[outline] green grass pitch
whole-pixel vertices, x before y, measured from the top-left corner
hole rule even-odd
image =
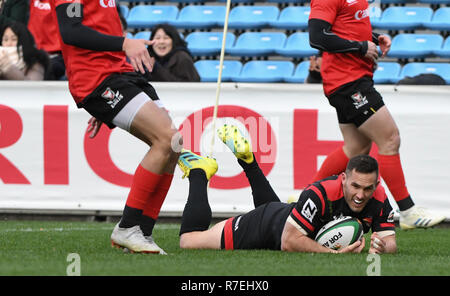
[[[102,222],[54,222],[32,221],[1,221],[0,226],[0,275],[57,275],[64,276],[71,260],[67,261],[69,253],[78,253],[80,260],[80,275],[131,275],[198,276],[267,276],[332,275],[348,275],[365,276],[369,264],[367,252],[368,245],[362,254],[314,254],[288,253],[279,251],[259,250],[251,251],[183,250],[178,247],[179,224],[157,224],[153,235],[156,241],[169,255],[125,254],[120,250],[111,247],[109,238],[114,224]],[[421,229],[410,231],[397,230],[398,254],[382,254],[380,264],[380,275],[450,275],[450,228],[441,227],[427,230]],[[366,234],[366,240],[371,237]]]

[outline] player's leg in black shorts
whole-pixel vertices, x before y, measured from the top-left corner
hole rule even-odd
[[[252,190],[253,201],[255,208],[259,207],[261,205],[271,202],[279,202],[280,200],[274,191],[266,177],[263,173],[258,164],[255,157],[253,157],[254,161],[248,165],[245,161],[238,159],[238,163],[240,164],[244,171],[246,175]]]
[[[158,106],[162,107],[162,104],[154,88],[149,84],[147,80],[138,73],[131,72],[129,73],[113,74],[109,76],[89,95],[77,106],[85,109],[91,115],[104,123],[111,128],[118,126],[128,131],[130,127],[132,119],[142,105],[152,99]]]
[[[246,249],[262,249],[281,250],[281,235],[287,218],[292,209],[293,205],[280,202],[271,202],[260,206],[245,214],[230,218],[225,223],[221,238],[221,248],[229,250]]]
[[[358,127],[362,124],[384,105],[382,97],[375,89],[373,85],[373,80],[369,77],[363,77],[355,81],[349,83],[342,86],[336,91],[327,97],[330,103],[336,110],[339,123],[342,124],[353,123]]]

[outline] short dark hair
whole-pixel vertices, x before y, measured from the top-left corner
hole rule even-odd
[[[352,173],[353,169],[357,172],[367,174],[375,172],[376,174],[377,180],[378,178],[379,171],[378,167],[378,163],[377,160],[372,157],[368,155],[358,155],[356,156],[351,158],[348,163],[346,169],[346,174]]]

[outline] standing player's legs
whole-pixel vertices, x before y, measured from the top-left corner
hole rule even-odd
[[[116,125],[126,130],[146,143],[151,147],[142,160],[136,170],[120,223],[116,226],[111,237],[113,244],[130,249],[137,252],[163,253],[150,236],[142,233],[141,224],[148,225],[147,231],[152,233],[154,222],[149,224],[143,217],[145,211],[155,212],[159,213],[160,208],[170,186],[171,179],[167,183],[164,177],[164,173],[173,172],[173,162],[179,154],[172,148],[173,140],[178,132],[173,126],[172,122],[166,111],[159,106],[160,101],[153,101],[142,91],[128,103],[117,115],[112,122]],[[134,233],[134,239],[128,239],[130,232]],[[159,197],[154,196],[160,191]],[[152,198],[157,200],[152,203]]]

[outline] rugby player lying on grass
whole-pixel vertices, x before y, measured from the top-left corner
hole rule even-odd
[[[369,253],[392,253],[396,251],[395,227],[393,221],[393,211],[383,188],[379,183],[377,161],[368,155],[356,156],[349,161],[346,171],[338,176],[332,176],[314,183],[305,188],[296,203],[285,203],[280,201],[259,166],[253,154],[249,143],[235,126],[224,125],[218,132],[219,138],[232,150],[245,173],[251,186],[255,209],[247,213],[220,222],[209,228],[212,215],[207,196],[207,182],[216,173],[218,166],[215,159],[199,156],[187,150],[182,151],[178,164],[190,182],[188,198],[184,209],[180,231],[180,247],[190,249],[266,249],[296,252],[343,253],[351,252],[360,253],[365,245],[365,238],[339,250],[332,250],[321,245],[314,240],[315,235],[324,224],[340,216],[350,216],[358,218],[363,223],[364,233],[372,230]]]

